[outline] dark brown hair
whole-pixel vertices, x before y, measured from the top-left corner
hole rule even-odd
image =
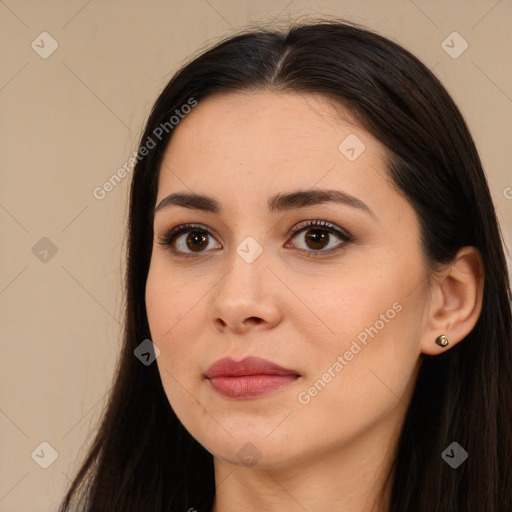
[[[491,196],[477,151],[461,113],[437,78],[415,57],[395,43],[362,27],[331,20],[295,25],[284,32],[262,28],[228,38],[192,60],[174,75],[155,103],[139,145],[144,146],[152,135],[157,143],[135,166],[131,187],[124,343],[115,382],[102,422],[87,457],[61,505],[61,512],[79,510],[99,512],[186,511],[191,507],[201,512],[211,510],[215,489],[212,456],[187,432],[175,415],[164,392],[156,363],[145,367],[134,355],[134,349],[150,335],[144,299],[153,238],[153,215],[161,157],[172,135],[172,129],[157,141],[153,132],[193,97],[197,102],[216,93],[249,90],[268,90],[324,94],[348,108],[362,126],[389,149],[388,172],[392,182],[414,208],[420,220],[423,250],[430,265],[450,261],[461,246],[475,246],[481,252],[485,273],[483,308],[474,330],[462,341],[439,356],[423,356],[414,392],[401,433],[389,478],[392,489],[390,512],[510,512],[512,508],[512,331],[509,281],[501,236]],[[468,459],[454,470],[440,456],[454,440],[470,454]]]

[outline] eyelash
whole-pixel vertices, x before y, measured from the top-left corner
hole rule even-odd
[[[339,245],[326,251],[319,250],[319,251],[300,249],[299,250],[307,252],[309,257],[319,257],[326,254],[331,254],[343,249],[345,245],[354,241],[354,238],[346,231],[327,221],[316,219],[312,220],[303,221],[298,224],[288,232],[287,237],[294,237],[301,232],[306,232],[308,228],[317,227],[324,228],[320,231],[325,231],[336,236],[342,240],[341,248]],[[158,235],[158,244],[162,246],[168,246],[170,251],[175,255],[185,259],[198,257],[202,256],[205,251],[194,253],[185,253],[178,251],[171,246],[179,235],[193,231],[197,231],[204,233],[213,238],[213,235],[209,232],[207,228],[199,224],[182,224],[171,229],[162,235]]]

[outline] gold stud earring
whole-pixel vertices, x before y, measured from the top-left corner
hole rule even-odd
[[[435,343],[442,347],[446,347],[449,343],[449,341],[447,337],[443,334],[443,335],[438,336],[435,341]]]

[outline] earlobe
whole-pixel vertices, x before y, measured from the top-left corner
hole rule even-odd
[[[434,280],[432,293],[434,297],[430,305],[429,315],[421,345],[421,352],[428,355],[436,355],[445,351],[461,341],[471,332],[478,320],[482,307],[484,280],[484,269],[480,253],[475,247],[467,246],[459,250],[451,263],[444,269],[437,274]]]

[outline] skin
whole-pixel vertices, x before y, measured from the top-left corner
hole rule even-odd
[[[155,237],[146,290],[146,304],[152,339],[161,352],[157,362],[166,394],[181,423],[214,457],[216,485],[215,512],[246,511],[386,511],[389,493],[379,505],[377,496],[389,468],[423,354],[434,355],[450,349],[471,330],[480,313],[482,280],[478,254],[469,247],[461,250],[452,264],[432,272],[421,251],[418,219],[412,207],[391,185],[385,169],[386,150],[347,113],[321,96],[263,91],[220,94],[204,99],[175,129],[160,170],[156,204],[173,192],[205,194],[218,200],[224,212],[211,213],[173,205],[155,212]],[[293,384],[255,399],[229,399],[215,392],[204,375],[210,365],[225,355],[238,360],[250,355],[265,358],[301,374]],[[371,211],[331,202],[271,214],[265,207],[269,196],[310,188],[340,190],[363,201]],[[324,219],[349,232],[354,240],[345,244],[335,235],[329,235],[329,249],[337,246],[342,249],[324,255],[307,243],[308,228],[290,237],[287,232],[303,220]],[[188,232],[178,236],[179,248],[193,256],[185,260],[157,242],[169,229],[184,223],[200,223],[212,233],[207,247],[198,253],[185,244]],[[305,404],[298,400],[352,345],[360,333],[376,324],[383,314],[388,320],[361,349],[333,378]],[[352,162],[337,147],[351,133],[365,143],[365,150]],[[249,264],[235,250],[250,235],[264,251]],[[433,342],[443,332],[450,340],[450,348],[441,348]],[[252,443],[253,460],[244,463],[240,456],[250,450],[245,444]],[[395,305],[395,315],[385,314]]]

